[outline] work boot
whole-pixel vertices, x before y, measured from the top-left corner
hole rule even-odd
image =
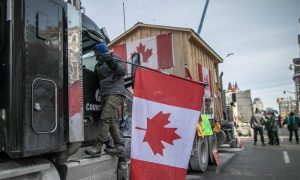
[[[110,144],[105,144],[105,149],[112,149],[116,147]]]
[[[262,141],[262,146],[266,146],[267,145],[263,142]]]
[[[105,152],[110,155],[119,157],[123,157],[124,155],[124,151],[125,151],[123,146],[117,145],[119,146],[114,147],[116,148],[111,148],[107,149],[109,148],[104,149]]]
[[[100,142],[96,142],[96,144],[91,148],[84,151],[85,153],[85,154],[89,155],[93,157],[97,157],[101,156],[101,152],[102,146],[103,144]]]

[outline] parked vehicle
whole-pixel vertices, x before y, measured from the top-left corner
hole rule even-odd
[[[252,101],[251,96],[251,92],[250,90],[242,91],[239,90],[234,92],[230,91],[229,90],[226,94],[226,101],[227,109],[228,119],[230,122],[234,122],[237,134],[237,135],[242,136],[251,136],[250,123],[251,118],[253,114]]]
[[[103,42],[110,43],[105,29],[100,29],[91,19],[81,12],[80,0],[65,1],[61,0],[0,0],[0,28],[1,32],[0,47],[0,81],[2,85],[0,89],[0,179],[118,179],[128,179],[128,167],[126,163],[130,155],[130,132],[132,97],[131,89],[132,83],[132,77],[128,75],[125,79],[128,90],[126,94],[126,101],[120,125],[126,142],[125,164],[116,158],[106,155],[97,158],[90,158],[83,153],[87,146],[91,145],[97,137],[99,113],[101,108],[97,77],[94,71],[95,61],[92,50],[97,43]],[[217,143],[216,133],[203,138],[195,137],[190,163],[192,169],[198,171],[205,171],[209,162],[215,164],[212,151],[217,149]],[[140,62],[138,54],[132,58],[135,63]],[[215,122],[211,121],[211,126]]]
[[[97,76],[94,72],[96,62],[93,58],[92,48],[98,43],[103,42],[109,43],[109,39],[104,28],[100,29],[91,19],[81,12],[80,0],[66,1],[60,0],[0,0],[0,28],[1,32],[0,47],[1,61],[0,72],[0,80],[1,84],[0,91],[0,160],[0,179],[110,179],[117,179],[117,175],[122,173],[117,172],[119,159],[106,155],[96,158],[89,158],[83,152],[85,147],[89,145],[96,139],[98,130],[98,119],[100,112],[100,100]],[[127,109],[130,109],[130,101],[132,97],[128,90],[127,94]],[[128,76],[126,86],[129,88],[131,80]],[[124,120],[131,118],[125,113]]]

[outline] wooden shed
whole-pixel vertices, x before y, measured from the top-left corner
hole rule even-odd
[[[205,95],[204,110],[206,114],[210,114],[210,117],[216,120],[223,119],[223,111],[222,109],[219,73],[218,64],[223,62],[223,59],[196,33],[192,29],[188,28],[173,27],[138,23],[124,33],[119,36],[110,43],[109,47],[123,58],[128,59],[128,51],[126,54],[126,47],[128,49],[130,44],[135,44],[149,40],[149,42],[155,38],[156,40],[163,39],[165,40],[171,37],[171,44],[165,42],[163,46],[157,47],[158,51],[168,52],[172,48],[172,60],[171,64],[164,61],[161,66],[159,63],[156,69],[159,69],[174,75],[187,78],[187,68],[189,70],[192,80],[206,82],[210,84],[209,93]],[[146,55],[150,51],[143,43],[140,43],[138,48],[142,49]],[[209,75],[209,79],[204,77],[205,73]]]

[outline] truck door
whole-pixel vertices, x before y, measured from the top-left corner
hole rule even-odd
[[[94,54],[92,51],[83,51],[82,62],[83,60],[83,91],[84,99],[83,103],[84,113],[84,133],[85,131],[84,140],[86,141],[90,141],[96,139],[98,135],[99,131],[100,110],[101,104],[100,106],[101,98],[100,93],[98,76],[94,71],[95,66],[97,62],[96,62]],[[84,38],[85,40],[86,43],[87,39],[88,38]]]
[[[25,49],[25,82],[26,86],[25,95],[25,102],[31,108],[25,109],[29,112],[31,112],[29,127],[25,127],[25,149],[29,150],[40,149],[46,149],[50,151],[61,148],[64,143],[64,116],[63,111],[64,107],[63,78],[63,47],[64,22],[63,15],[63,3],[53,0],[26,0],[24,4],[25,4]]]

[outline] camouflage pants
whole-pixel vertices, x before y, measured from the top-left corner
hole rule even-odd
[[[114,95],[109,95],[111,96],[106,96],[102,98],[101,103],[101,113],[102,111],[100,118],[100,132],[98,138],[99,142],[100,141],[103,145],[107,139],[108,133],[109,131],[114,141],[114,144],[124,146],[124,144],[121,139],[119,128],[119,117],[121,106],[123,102],[123,98],[122,96]]]

